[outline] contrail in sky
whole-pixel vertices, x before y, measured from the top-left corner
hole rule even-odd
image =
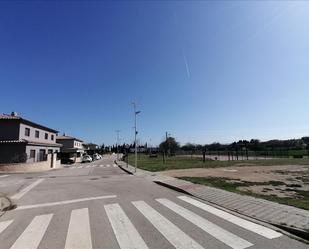
[[[183,51],[183,55],[184,61],[186,68],[187,76],[189,80],[191,76],[191,75],[188,63],[187,58],[184,52],[184,49]]]
[[[183,39],[181,35],[178,22],[178,18],[176,12],[174,11],[173,10],[175,23],[177,33],[178,33],[179,38],[182,51],[182,53],[183,57],[186,70],[186,73],[189,80],[191,76],[191,74],[188,61],[187,58],[184,47]]]

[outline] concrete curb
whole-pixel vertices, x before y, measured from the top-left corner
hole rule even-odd
[[[178,192],[184,193],[197,198],[208,202],[211,203],[220,208],[231,211],[233,213],[237,213],[242,216],[250,218],[250,219],[258,221],[269,224],[293,235],[293,236],[297,236],[296,239],[298,239],[308,244],[309,242],[309,233],[308,231],[293,227],[275,223],[252,216],[238,212],[234,210],[230,210],[229,208],[222,206],[218,205],[218,204],[201,197],[193,194],[180,187],[170,184],[166,182],[157,180],[153,180],[153,182],[159,185],[169,188]],[[115,161],[115,162],[118,166],[118,167],[129,174],[136,175],[128,169],[125,169],[119,162]],[[198,184],[195,184],[188,182],[189,183],[193,186]]]
[[[14,206],[9,198],[1,194],[0,195],[0,215],[2,211],[3,212],[4,212],[13,208]]]

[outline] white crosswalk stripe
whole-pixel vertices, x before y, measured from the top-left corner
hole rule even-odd
[[[38,180],[29,185],[21,190],[10,198],[17,200],[21,198],[32,189],[46,179],[38,179]]]
[[[91,234],[90,230],[89,217],[88,208],[84,208],[82,209],[77,209],[72,211],[71,214],[69,226],[66,240],[65,249],[85,249],[83,248],[91,249],[92,247]]]
[[[202,249],[203,247],[186,234],[171,222],[143,201],[135,201],[137,202],[132,202],[133,204],[154,226],[168,241],[178,249]]]
[[[178,198],[193,205],[202,209],[210,213],[228,221],[236,225],[263,236],[269,239],[277,238],[281,236],[283,235],[273,230],[255,223],[246,220],[238,217],[229,213],[201,202],[189,197],[185,196],[179,196]]]
[[[119,205],[120,204],[111,204],[107,205],[104,205],[105,210],[112,227],[115,235],[117,239],[119,245],[121,249],[146,249],[148,248],[146,244],[130,220]]]
[[[8,175],[0,175],[0,178],[4,178],[10,176]]]
[[[190,211],[167,199],[157,199],[158,202],[167,207],[181,216],[194,224],[206,232],[214,237],[218,240],[233,248],[234,249],[243,249],[253,245],[253,244],[233,234],[211,222],[196,214],[191,211]]]
[[[155,209],[144,201],[132,201],[135,211],[140,213],[140,219],[144,219],[144,226],[136,227],[134,222],[135,216],[131,216],[117,203],[103,205],[105,212],[102,212],[113,232],[120,249],[147,249],[155,242],[153,241],[148,243],[141,232],[145,226],[153,226],[156,230],[158,236],[162,236],[168,240],[164,243],[171,243],[170,247],[178,249],[203,249],[202,243],[207,244],[207,237],[201,237],[202,242],[184,232],[182,228],[172,222],[168,216],[162,214],[163,209],[167,208],[176,214],[172,218],[178,217],[179,221],[186,220],[191,223],[191,231],[194,231],[193,227],[199,228],[201,233],[206,233],[217,240],[218,245],[221,244],[220,248],[244,249],[254,244],[223,228],[188,209],[189,204],[201,209],[200,213],[207,212],[214,215],[223,220],[232,223],[231,226],[237,226],[242,228],[249,232],[253,232],[263,240],[267,240],[280,237],[282,234],[268,228],[243,219],[217,208],[211,206],[187,196],[178,196],[178,202],[183,201],[187,203],[186,208],[171,200],[164,198],[156,199],[157,203]],[[63,236],[63,245],[65,249],[85,249],[99,248],[101,247],[92,243],[97,240],[92,236],[105,236],[105,230],[100,230],[99,234],[93,233],[99,231],[97,225],[90,223],[88,208],[72,209],[70,216],[69,223],[64,229]],[[37,249],[43,240],[47,239],[47,235],[55,228],[50,227],[47,231],[49,226],[57,225],[57,229],[61,229],[56,223],[61,217],[55,217],[52,223],[53,214],[37,215],[33,219],[25,228],[13,244],[11,249]],[[116,196],[103,196],[50,203],[39,204],[18,207],[15,212],[19,212],[20,209],[39,208],[86,201],[117,197]],[[14,230],[14,226],[19,226],[18,221],[10,220],[0,221],[0,240],[6,237],[8,232]]]
[[[1,235],[2,231],[4,231],[13,221],[14,220],[10,220],[6,221],[0,222],[0,233]]]
[[[15,242],[11,248],[12,249],[26,249],[24,248],[30,249],[34,249],[38,248],[39,245],[52,218],[53,214],[46,214],[48,215],[44,215],[36,216],[28,226],[25,230]]]

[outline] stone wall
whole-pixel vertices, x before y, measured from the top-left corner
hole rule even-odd
[[[60,161],[61,160],[57,160],[57,155],[55,154],[48,154],[47,156],[47,160],[45,161],[30,163],[24,163],[4,164],[0,164],[0,172],[28,172],[45,171],[57,168],[61,168],[62,167]]]

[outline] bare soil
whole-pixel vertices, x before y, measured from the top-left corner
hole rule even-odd
[[[226,179],[226,181],[231,182],[236,181],[253,183],[251,184],[253,185],[237,187],[242,191],[249,191],[258,194],[275,196],[280,197],[298,198],[300,192],[304,191],[309,192],[309,166],[295,165],[286,165],[282,166],[245,166],[235,167],[213,168],[206,169],[204,168],[199,168],[175,170],[163,171],[161,174],[174,177],[213,177]]]

